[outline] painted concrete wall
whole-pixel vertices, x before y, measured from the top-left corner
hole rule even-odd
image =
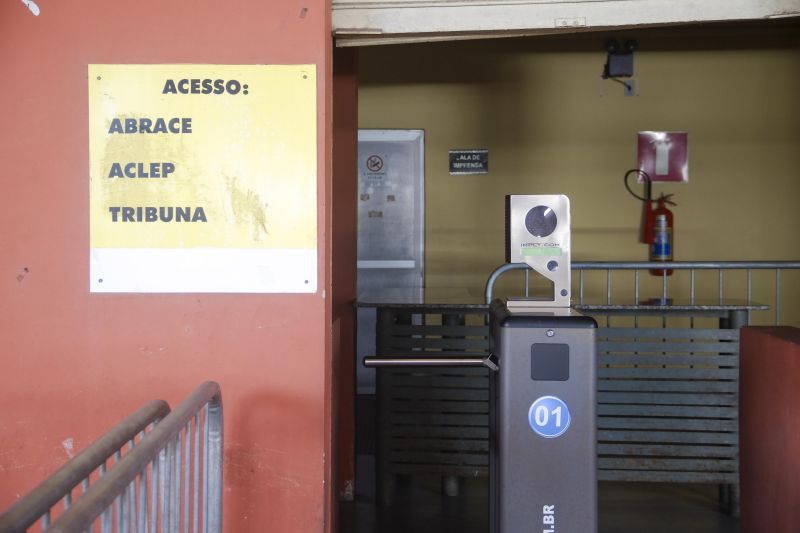
[[[69,458],[64,442],[72,439],[74,450],[80,450],[125,415],[154,397],[176,404],[204,379],[221,382],[225,408],[224,522],[226,531],[264,531],[267,523],[271,532],[324,531],[329,508],[331,456],[331,314],[325,294],[330,294],[329,228],[330,136],[330,55],[329,6],[325,0],[266,2],[248,0],[179,2],[142,1],[119,3],[90,0],[79,2],[39,2],[42,14],[35,18],[19,1],[0,4],[0,99],[4,124],[0,131],[0,178],[5,192],[0,196],[0,454],[0,508],[4,508]],[[318,155],[319,291],[310,295],[91,295],[88,291],[88,142],[87,63],[317,64],[318,85]]]
[[[641,31],[622,34],[639,38],[640,48],[635,57],[635,73],[640,95],[625,98],[622,85],[600,79],[606,57],[603,35],[566,38],[545,37],[474,42],[363,48],[360,54],[359,126],[365,128],[425,128],[426,136],[426,285],[479,298],[489,273],[504,260],[504,194],[565,193],[572,198],[573,260],[646,260],[648,247],[637,242],[642,205],[623,189],[622,174],[636,165],[636,132],[642,130],[689,131],[690,182],[685,185],[655,186],[653,190],[676,194],[675,255],[676,260],[796,260],[800,258],[800,213],[796,205],[800,192],[800,42],[796,25]],[[448,175],[448,148],[489,148],[489,175],[455,176]],[[783,323],[800,323],[800,275],[784,275]],[[767,304],[774,305],[773,276],[754,276],[754,293]],[[698,289],[705,298],[716,298],[717,281],[715,272],[698,278]],[[587,296],[605,299],[605,275],[588,283]],[[742,293],[746,282],[743,274],[726,280],[726,291]],[[660,295],[659,280],[652,279],[645,291]],[[633,288],[632,280],[617,279],[614,286]],[[689,276],[670,282],[687,289]]]
[[[357,168],[357,55],[355,49],[335,49],[333,54],[332,117],[333,132],[332,139],[333,164],[332,171],[333,179],[331,213],[332,217],[331,253],[332,257],[332,297],[334,328],[335,365],[332,380],[338,389],[334,391],[337,406],[336,427],[338,431],[336,456],[338,460],[336,490],[339,497],[350,501],[354,496],[355,472],[355,328],[356,268],[357,221],[356,206],[357,188],[356,184]]]
[[[797,531],[800,526],[800,508],[796,505],[800,497],[800,393],[796,385],[800,377],[800,329],[789,327],[751,327],[742,330],[741,339],[740,388],[740,436],[741,532],[767,530],[782,533]]]

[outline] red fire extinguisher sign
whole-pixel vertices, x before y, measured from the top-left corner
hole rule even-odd
[[[638,169],[647,174],[652,182],[688,182],[688,132],[667,132],[643,131],[638,133]],[[639,182],[642,178],[640,173]]]

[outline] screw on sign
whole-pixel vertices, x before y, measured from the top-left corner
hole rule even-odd
[[[383,160],[380,156],[376,155],[371,155],[367,158],[366,163],[367,169],[372,172],[378,172],[382,170],[384,164]]]

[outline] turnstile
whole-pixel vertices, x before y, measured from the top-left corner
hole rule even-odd
[[[489,498],[491,533],[555,533],[562,532],[594,533],[597,529],[595,321],[568,308],[509,307],[498,299],[490,307],[492,357],[484,358],[451,358],[367,357],[364,364],[370,367],[393,366],[484,366],[490,367],[490,493]]]
[[[518,533],[595,532],[597,528],[595,320],[568,309],[510,308],[496,299],[490,309],[492,351],[497,355],[499,370],[490,374],[490,519],[493,533]]]
[[[490,368],[490,521],[492,533],[593,533],[597,531],[596,404],[596,323],[592,318],[583,316],[570,308],[570,251],[569,200],[563,195],[507,196],[507,262],[524,262],[553,283],[552,297],[546,300],[522,299],[492,302],[490,308],[490,334],[491,356],[458,358],[368,357],[364,359],[365,366],[486,366]]]

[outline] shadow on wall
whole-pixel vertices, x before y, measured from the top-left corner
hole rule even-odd
[[[300,457],[291,451],[306,446],[309,439],[316,438],[323,421],[317,404],[293,396],[283,395],[278,392],[244,395],[237,404],[248,407],[237,412],[225,411],[229,421],[225,428],[237,428],[238,434],[226,434],[224,473],[225,495],[234,490],[241,493],[237,498],[224,498],[225,515],[234,516],[226,519],[239,523],[247,523],[248,516],[257,517],[269,516],[294,517],[291,522],[296,531],[310,530],[321,521],[323,508],[310,509],[302,503],[313,497],[320,501],[323,493],[322,479],[323,457]],[[253,522],[252,531],[261,530],[264,526]],[[268,439],[262,438],[266,434],[270,435]]]

